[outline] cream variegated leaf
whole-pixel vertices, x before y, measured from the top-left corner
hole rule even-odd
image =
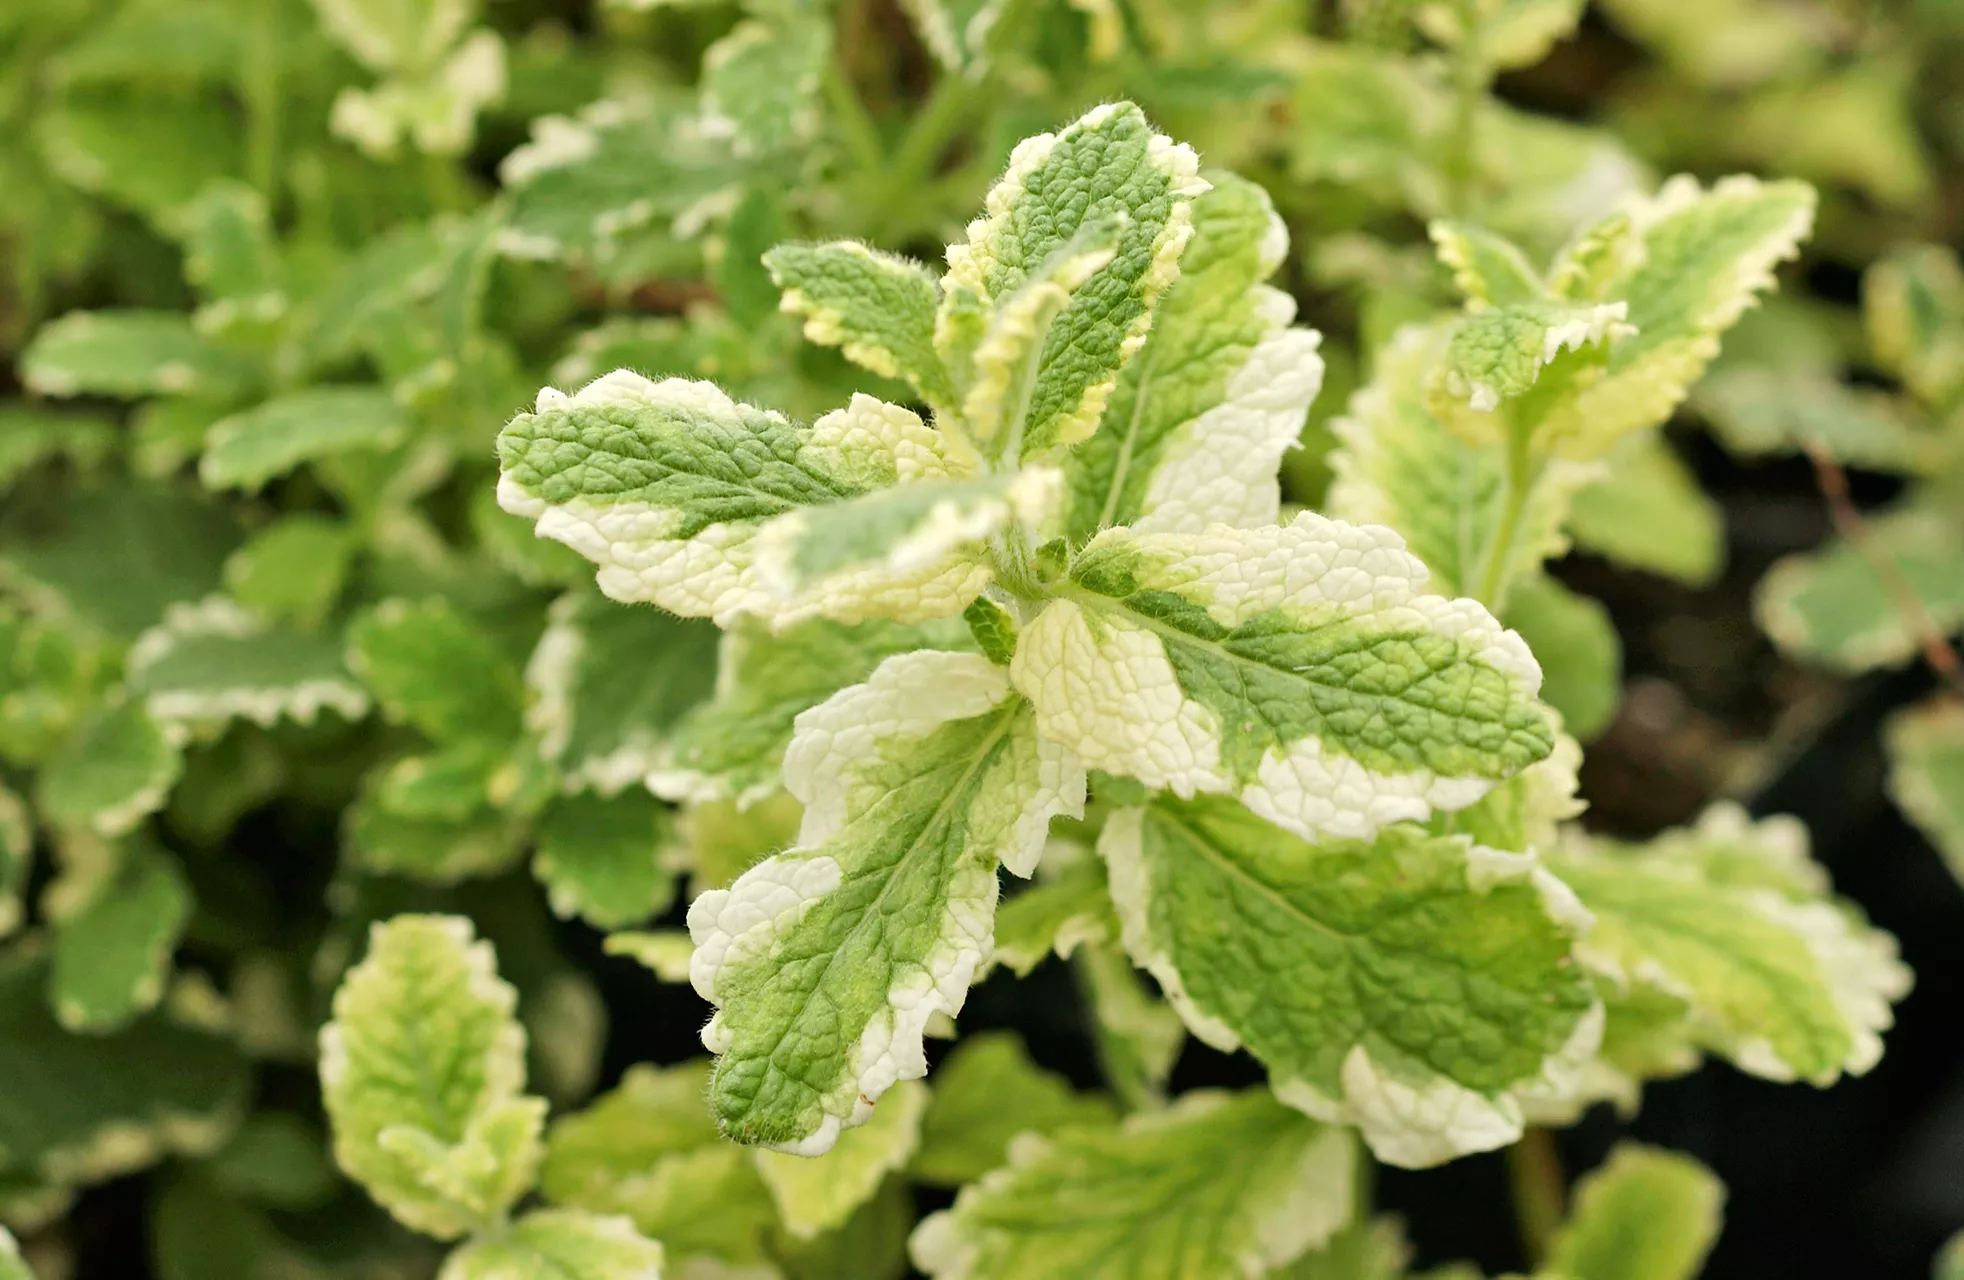
[[[598,565],[598,584],[615,601],[653,603],[682,616],[711,617],[724,626],[748,612],[784,625],[826,612],[825,598],[779,589],[759,571],[759,533],[772,518],[800,514],[916,481],[958,479],[971,473],[966,461],[949,455],[949,440],[909,411],[862,395],[804,428],[778,414],[734,402],[711,383],[671,379],[655,382],[621,369],[570,395],[542,390],[536,412],[516,417],[500,436],[500,501],[507,511],[536,519],[538,534],[565,543]],[[838,606],[850,612],[877,588],[874,583]]]
[[[1439,259],[1453,274],[1454,284],[1473,310],[1520,305],[1544,301],[1548,290],[1524,251],[1507,239],[1476,224],[1440,219],[1431,222],[1427,229]]]
[[[1922,646],[1917,624],[1899,602],[1895,585],[1878,572],[1872,557],[1889,562],[1896,578],[1915,596],[1925,617],[1943,633],[1964,626],[1964,520],[1940,502],[1912,502],[1867,518],[1864,547],[1837,539],[1819,550],[1784,557],[1757,583],[1753,608],[1762,630],[1786,653],[1849,673],[1908,662]]]
[[[1235,795],[1256,812],[1306,837],[1366,838],[1386,824],[1470,805],[1496,783],[1549,754],[1554,740],[1547,713],[1535,699],[1542,675],[1525,645],[1476,602],[1425,594],[1426,571],[1388,528],[1350,525],[1304,512],[1288,525],[1240,531],[1219,524],[1198,535],[1106,531],[1085,547],[1020,640],[1011,675],[1034,706],[1038,731],[1096,767],[1187,796],[1205,792]]]
[[[1013,1138],[1022,1132],[1055,1133],[1073,1127],[1104,1128],[1115,1123],[1116,1109],[1102,1096],[1074,1092],[1065,1080],[1038,1067],[1014,1033],[995,1031],[964,1036],[937,1069],[932,1098],[922,1123],[920,1149],[909,1168],[910,1177],[937,1186],[959,1187],[1004,1164]]]
[[[1624,846],[1574,833],[1549,865],[1596,917],[1596,925],[1576,954],[1621,994],[1648,988],[1684,1005],[1686,1040],[1762,1078],[1827,1085],[1847,1074],[1864,1074],[1882,1055],[1881,1033],[1893,1023],[1892,1005],[1909,990],[1911,978],[1890,935],[1870,926],[1853,905],[1830,895],[1825,872],[1808,857],[1806,828],[1784,816],[1753,822],[1734,806],[1717,806],[1694,827],[1670,831],[1645,846]]]
[[[472,1242],[454,1253],[446,1262],[437,1280],[662,1280],[664,1253],[661,1244],[643,1237],[626,1217],[593,1215],[579,1210],[543,1209],[523,1215],[496,1236]]]
[[[193,908],[191,889],[172,856],[141,835],[114,851],[114,866],[82,901],[58,914],[54,926],[49,994],[57,1019],[68,1030],[99,1034],[117,1030],[162,1000],[173,954]]]
[[[978,655],[924,651],[891,657],[866,680],[801,715],[783,766],[786,786],[806,808],[797,845],[748,869],[729,889],[702,894],[691,908],[688,922],[697,947],[690,974],[697,991],[717,1007],[703,1040],[719,1056],[710,1103],[726,1133],[740,1141],[809,1155],[828,1151],[843,1128],[865,1122],[881,1095],[897,1081],[925,1075],[922,1035],[932,1014],[957,1012],[988,949],[1000,864],[1026,876],[1035,866],[1052,815],[1081,813],[1085,775],[1067,750],[1038,738],[1032,713],[1002,670]]]
[[[1534,389],[1560,357],[1572,353],[1586,369],[1605,359],[1617,341],[1635,332],[1625,321],[1628,305],[1622,302],[1577,305],[1536,300],[1477,309],[1457,323],[1447,344],[1442,372],[1443,391],[1452,399],[1466,402],[1475,414],[1489,414]]]
[[[1428,380],[1444,361],[1449,330],[1436,325],[1402,328],[1377,355],[1373,379],[1352,397],[1347,414],[1331,424],[1339,445],[1330,458],[1335,475],[1325,506],[1329,513],[1354,522],[1386,525],[1404,537],[1409,550],[1432,571],[1436,588],[1443,592],[1470,592],[1495,583],[1487,603],[1504,608],[1508,586],[1568,549],[1564,528],[1576,491],[1603,477],[1600,465],[1550,458],[1531,481],[1516,533],[1504,543],[1497,535],[1509,493],[1503,445],[1473,442],[1446,428],[1427,390]]]
[[[53,824],[90,831],[111,839],[134,830],[147,816],[162,808],[183,770],[182,731],[153,717],[140,698],[116,699],[92,710],[50,756],[37,776],[40,809]]]
[[[502,1214],[532,1183],[542,1152],[539,1141],[545,1101],[524,1096],[525,1034],[514,1015],[518,993],[498,976],[490,943],[474,940],[469,920],[451,916],[402,915],[372,927],[367,958],[348,972],[334,998],[334,1017],[320,1032],[320,1075],[338,1164],[392,1214],[409,1226],[442,1239],[455,1239]]]
[[[1101,844],[1129,953],[1158,980],[1194,1034],[1220,1050],[1245,1046],[1268,1067],[1277,1097],[1327,1121],[1355,1125],[1382,1161],[1419,1168],[1517,1140],[1524,1121],[1518,1091],[1564,1079],[1594,1052],[1602,1021],[1590,983],[1569,957],[1589,918],[1566,889],[1527,857],[1400,825],[1367,842],[1304,843],[1221,798],[1181,802],[1163,798],[1148,807],[1121,811],[1108,821]],[[1458,996],[1468,982],[1483,992],[1477,1003]]]
[[[1174,279],[1192,228],[1190,201],[1205,189],[1193,151],[1155,132],[1135,105],[1101,105],[1060,132],[1027,138],[1012,153],[1007,171],[989,193],[983,216],[969,224],[965,240],[949,247],[936,328],[936,345],[962,403],[983,377],[977,359],[999,314],[1087,228],[1116,222],[1118,237],[1113,258],[1074,290],[1045,332],[1013,432],[1019,457],[1038,458],[1086,438],[1098,427],[1120,370],[1145,341],[1156,304]]]
[[[224,596],[212,596],[199,603],[170,606],[162,623],[139,638],[128,658],[128,681],[155,719],[166,725],[212,725],[242,718],[267,728],[285,718],[309,725],[326,709],[347,720],[359,720],[369,710],[369,695],[349,672],[337,638],[271,625]]]
[[[1960,878],[1964,878],[1964,708],[1955,700],[1938,699],[1897,713],[1887,722],[1884,738],[1890,761],[1889,794]]]
[[[854,1212],[874,1197],[888,1176],[908,1167],[920,1142],[922,1121],[929,1102],[928,1087],[915,1080],[903,1080],[890,1089],[865,1123],[841,1134],[829,1152],[814,1158],[766,1150],[753,1153],[759,1174],[771,1195],[786,1230],[796,1238],[808,1240],[844,1225]]]
[[[781,310],[802,318],[805,337],[812,342],[840,348],[847,358],[883,377],[906,379],[931,404],[947,406],[952,398],[933,339],[939,292],[936,279],[923,265],[849,241],[812,245],[784,244],[765,253],[763,261],[781,292]]]
[[[1794,254],[1812,227],[1816,198],[1812,188],[1796,180],[1766,183],[1747,176],[1728,177],[1706,190],[1682,175],[1667,182],[1654,197],[1633,201],[1601,237],[1581,236],[1550,270],[1551,281],[1575,282],[1572,301],[1626,305],[1624,321],[1636,331],[1613,344],[1599,378],[1577,380],[1571,391],[1552,404],[1540,424],[1540,439],[1566,456],[1598,457],[1623,436],[1665,421],[1719,350],[1720,337],[1774,282],[1774,267]],[[1627,223],[1627,239],[1613,232]]]
[[[1073,1280],[1219,1280],[1266,1275],[1328,1239],[1350,1218],[1355,1151],[1348,1135],[1284,1108],[1263,1090],[1236,1094],[1194,1090],[1169,1109],[1135,1115],[1119,1128],[1078,1128],[1046,1135],[1024,1134],[1010,1144],[1008,1164],[962,1189],[953,1207],[924,1219],[909,1243],[914,1263],[934,1280]]]
[[[991,965],[1001,964],[1022,977],[1052,955],[1068,959],[1081,944],[1116,940],[1117,930],[1101,864],[1080,845],[1054,840],[1045,853],[1040,879],[1003,903],[998,911]]]
[[[1125,524],[1143,530],[1198,532],[1209,523],[1272,524],[1280,507],[1276,475],[1282,454],[1294,446],[1323,375],[1316,332],[1290,327],[1295,305],[1288,295],[1264,283],[1288,256],[1288,232],[1261,187],[1231,175],[1214,174],[1212,188],[1193,202],[1194,237],[1180,260],[1180,276],[1160,302],[1144,347],[1120,374],[1100,430],[1070,455],[1065,466],[1069,490],[1068,535],[1083,541],[1103,528]]]

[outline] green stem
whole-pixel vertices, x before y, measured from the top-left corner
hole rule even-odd
[[[1543,1263],[1565,1212],[1566,1179],[1552,1130],[1531,1126],[1506,1153],[1512,1194],[1522,1246],[1530,1269],[1538,1269]]]
[[[824,73],[823,87],[847,150],[859,175],[881,172],[885,164],[884,148],[876,127],[838,61],[834,59],[828,62]]]
[[[1537,479],[1538,465],[1532,449],[1533,431],[1515,420],[1507,423],[1505,487],[1505,498],[1500,518],[1489,547],[1475,597],[1490,608],[1498,610],[1507,582],[1507,566],[1525,514],[1529,495]]]
[[[266,3],[254,22],[250,23],[248,63],[242,70],[242,95],[246,109],[247,158],[250,183],[264,196],[270,212],[277,213],[283,116],[280,80],[280,4]]]
[[[1481,50],[1478,0],[1459,0],[1456,6],[1461,35],[1454,52],[1452,72],[1453,116],[1445,164],[1447,210],[1455,217],[1467,217],[1472,211],[1476,173],[1477,119],[1491,83],[1491,71]]]

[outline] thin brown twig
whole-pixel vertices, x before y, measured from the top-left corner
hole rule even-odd
[[[1964,661],[1928,612],[1923,603],[1894,560],[1876,545],[1871,531],[1850,497],[1846,475],[1840,464],[1818,442],[1803,442],[1803,448],[1813,465],[1817,481],[1839,535],[1866,561],[1883,583],[1898,612],[1918,644],[1925,663],[1954,696],[1964,699]]]

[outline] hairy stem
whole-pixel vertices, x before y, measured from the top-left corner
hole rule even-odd
[[[1522,1247],[1530,1269],[1539,1269],[1565,1212],[1566,1180],[1552,1130],[1532,1126],[1506,1152],[1512,1195]]]
[[[1892,558],[1877,546],[1869,528],[1850,497],[1846,475],[1840,464],[1817,442],[1808,441],[1803,446],[1813,466],[1817,482],[1838,533],[1872,569],[1884,585],[1900,618],[1917,642],[1925,663],[1952,695],[1964,699],[1964,663]]]

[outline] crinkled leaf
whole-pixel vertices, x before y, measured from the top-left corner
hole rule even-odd
[[[676,618],[652,608],[621,606],[585,590],[568,594],[553,604],[550,623],[525,671],[526,683],[533,698],[526,721],[539,738],[541,753],[559,767],[568,789],[590,789],[609,796],[636,785],[661,763],[672,733],[711,692],[717,665],[717,633],[704,623]]]
[[[391,718],[410,723],[434,740],[476,739],[507,743],[518,736],[523,689],[521,678],[484,633],[440,597],[417,603],[392,599],[359,617],[348,627],[349,664]]]
[[[163,996],[173,953],[193,907],[190,887],[169,855],[144,839],[118,852],[118,868],[86,901],[57,919],[52,950],[49,995],[59,1023],[70,1030],[98,1034],[118,1029],[155,1006]]]
[[[1474,601],[1423,594],[1426,571],[1388,529],[1344,524],[1305,512],[1288,525],[1246,530],[1216,526],[1201,535],[1105,532],[1079,553],[1057,595],[1024,631],[1010,672],[1035,707],[1038,730],[1096,767],[1187,795],[1224,791],[1298,834],[1364,838],[1385,824],[1471,804],[1493,784],[1549,754],[1553,740],[1544,709],[1534,700],[1541,674],[1526,646]]]
[[[926,1074],[921,1035],[932,1013],[956,1013],[986,952],[997,892],[996,865],[1027,875],[1039,855],[1050,816],[1082,813],[1084,775],[1066,751],[1037,738],[1029,709],[1000,669],[978,655],[926,651],[889,658],[870,677],[801,716],[783,768],[787,787],[806,807],[798,845],[749,869],[732,887],[699,896],[688,917],[697,948],[691,976],[698,992],[718,1007],[703,1040],[720,1057],[709,1096],[719,1122],[733,1138],[809,1155],[828,1150],[843,1127],[861,1122],[892,1083]]]
[[[1568,548],[1563,531],[1576,492],[1600,474],[1594,467],[1558,460],[1547,461],[1530,487],[1516,534],[1504,546],[1496,538],[1508,492],[1503,447],[1471,442],[1448,430],[1433,411],[1427,389],[1429,375],[1444,358],[1446,330],[1435,326],[1403,328],[1377,355],[1371,382],[1352,397],[1347,414],[1331,423],[1339,445],[1329,459],[1335,474],[1325,505],[1329,513],[1355,522],[1387,525],[1402,535],[1411,551],[1432,571],[1436,588],[1443,592],[1479,590],[1488,581],[1498,584],[1492,602],[1504,607],[1507,587]]]
[[[88,829],[107,838],[132,831],[145,817],[161,808],[183,769],[180,745],[139,699],[123,699],[98,708],[48,760],[38,777],[40,807],[51,822]]]
[[[920,1141],[922,1120],[929,1103],[928,1089],[917,1081],[905,1080],[888,1090],[865,1123],[840,1135],[829,1152],[814,1158],[761,1150],[754,1155],[761,1178],[769,1190],[785,1229],[795,1238],[809,1239],[842,1226],[853,1213],[877,1194],[886,1177],[908,1166]]]
[[[598,584],[613,600],[654,603],[683,616],[711,616],[724,626],[744,611],[775,615],[781,603],[757,578],[755,537],[762,522],[787,513],[838,501],[922,475],[947,475],[939,435],[908,411],[866,397],[803,428],[779,414],[735,402],[712,384],[671,378],[656,383],[621,369],[589,384],[571,397],[549,388],[541,392],[536,412],[517,416],[500,434],[500,501],[506,510],[536,520],[539,534],[566,543],[599,566]]]
[[[1598,1032],[1592,988],[1569,954],[1587,919],[1566,890],[1527,859],[1397,826],[1370,842],[1303,844],[1224,800],[1162,801],[1146,809],[1122,811],[1108,822],[1102,844],[1129,953],[1154,975],[1196,1035],[1224,1051],[1244,1044],[1267,1065],[1278,1097],[1328,1121],[1356,1124],[1381,1160],[1416,1168],[1509,1143],[1521,1135],[1522,1113],[1511,1091],[1551,1078],[1592,1049]]]
[[[1724,1188],[1710,1171],[1683,1154],[1624,1142],[1612,1150],[1604,1164],[1577,1183],[1571,1215],[1550,1244],[1546,1265],[1551,1272],[1578,1280],[1695,1280],[1720,1230]]]
[[[213,425],[199,467],[200,480],[209,488],[257,491],[272,479],[310,461],[353,450],[387,450],[403,441],[411,424],[406,410],[385,388],[368,386],[327,386],[283,394]]]
[[[1180,276],[1159,304],[1146,344],[1119,375],[1106,411],[1107,425],[1071,455],[1066,468],[1069,491],[1067,534],[1082,541],[1106,526],[1127,525],[1144,530],[1198,532],[1210,523],[1253,525],[1273,522],[1280,507],[1275,478],[1282,453],[1294,446],[1323,374],[1316,333],[1288,326],[1295,309],[1288,296],[1264,283],[1288,255],[1288,233],[1261,187],[1230,175],[1215,174],[1213,188],[1192,202],[1193,239],[1180,260]]]
[[[934,342],[934,326],[939,294],[935,277],[922,265],[849,240],[815,245],[785,244],[766,252],[762,260],[782,293],[781,309],[802,319],[804,336],[814,343],[839,347],[847,358],[881,376],[906,379],[928,402],[946,406],[953,400]]]
[[[1718,504],[1701,490],[1694,475],[1658,433],[1639,433],[1620,442],[1607,457],[1608,475],[1579,489],[1569,504],[1567,530],[1578,546],[1624,566],[1645,570],[1695,587],[1709,584],[1718,574],[1726,558],[1724,516]]]
[[[1098,107],[1062,131],[1026,139],[1012,153],[1008,169],[988,196],[984,216],[970,224],[965,242],[950,246],[935,342],[963,399],[980,376],[974,364],[994,312],[1006,305],[1088,226],[1124,217],[1113,259],[1079,287],[1046,331],[1035,376],[1022,398],[1019,457],[1036,457],[1089,436],[1103,415],[1120,369],[1144,341],[1160,296],[1172,282],[1191,231],[1191,198],[1205,190],[1193,151],[1154,132],[1136,106],[1113,104]]]
[[[1885,738],[1890,764],[1888,787],[1891,796],[1960,878],[1964,878],[1964,708],[1954,700],[1937,700],[1895,714],[1887,724]]]
[[[372,927],[368,956],[346,974],[334,998],[334,1018],[320,1032],[320,1075],[338,1164],[399,1220],[441,1239],[454,1239],[503,1210],[529,1186],[541,1154],[538,1139],[545,1103],[521,1096],[525,1071],[525,1034],[514,1016],[517,992],[499,977],[490,943],[474,940],[469,921],[458,917],[403,915]]]
[[[1774,283],[1773,268],[1794,254],[1812,226],[1816,194],[1809,185],[1793,181],[1768,183],[1734,175],[1705,190],[1689,177],[1674,178],[1650,199],[1633,202],[1627,215],[1640,248],[1581,276],[1569,298],[1578,302],[1624,302],[1634,333],[1615,342],[1601,378],[1576,384],[1575,392],[1551,407],[1542,424],[1543,439],[1571,456],[1596,457],[1625,434],[1659,424],[1669,416],[1718,350],[1720,335]],[[1572,255],[1556,262],[1550,279],[1561,281]]]
[[[162,624],[141,636],[129,656],[128,678],[131,691],[140,696],[152,716],[165,724],[206,724],[244,718],[268,728],[283,717],[310,724],[324,708],[355,721],[367,713],[369,696],[347,671],[338,638],[270,626],[224,597],[213,596],[200,604],[172,606]]]
[[[963,630],[944,622],[915,628],[874,619],[856,626],[814,619],[775,635],[757,623],[741,623],[723,639],[714,698],[691,709],[675,723],[664,764],[649,777],[650,786],[666,799],[703,801],[728,797],[745,806],[776,791],[784,752],[791,739],[795,717],[843,688],[866,678],[886,657],[920,648],[953,649],[965,647]]]
[[[1541,697],[1562,716],[1565,728],[1579,739],[1589,740],[1607,728],[1621,700],[1622,644],[1608,609],[1592,598],[1574,593],[1551,578],[1535,577],[1516,583],[1502,621],[1520,634],[1539,659],[1544,676]]]
[[[1576,954],[1624,991],[1643,983],[1687,1001],[1693,1042],[1764,1078],[1830,1084],[1842,1075],[1866,1072],[1881,1057],[1881,1034],[1893,1021],[1890,1005],[1909,990],[1910,973],[1897,959],[1894,938],[1869,926],[1851,905],[1828,896],[1825,874],[1807,857],[1805,828],[1790,818],[1751,823],[1736,808],[1718,807],[1693,828],[1677,829],[1640,848],[1575,837],[1549,865],[1596,916],[1596,925]]]
[[[992,1031],[963,1037],[937,1069],[931,1103],[922,1124],[920,1149],[909,1169],[911,1176],[930,1185],[956,1187],[973,1181],[1005,1163],[1012,1138],[1025,1131],[1051,1135],[1074,1127],[1104,1127],[1113,1124],[1117,1113],[1108,1098],[1074,1092],[1066,1081],[1034,1064],[1014,1032]]]
[[[564,918],[576,915],[602,930],[631,926],[662,912],[674,898],[675,876],[661,861],[669,829],[668,810],[644,791],[637,789],[609,798],[593,795],[560,797],[545,813],[539,829],[532,873],[544,884],[554,913]]]
[[[1476,413],[1488,413],[1534,389],[1542,376],[1564,353],[1574,353],[1590,364],[1601,362],[1616,343],[1633,332],[1624,321],[1628,305],[1621,302],[1593,304],[1567,304],[1537,300],[1472,311],[1455,326],[1445,352],[1443,368],[1444,388],[1450,395],[1466,400]]]
[[[51,396],[101,395],[133,400],[152,395],[230,397],[245,394],[258,374],[250,360],[199,333],[184,313],[127,310],[71,313],[42,327],[21,357],[21,377],[32,390]]]
[[[1919,637],[1885,580],[1863,551],[1887,558],[1940,632],[1964,627],[1964,526],[1954,515],[1932,504],[1906,506],[1867,520],[1866,549],[1838,540],[1822,550],[1787,557],[1776,563],[1755,589],[1754,612],[1763,630],[1786,652],[1846,672],[1904,663],[1918,651]]]
[[[916,1230],[910,1245],[915,1264],[936,1280],[1089,1280],[1093,1277],[1151,1277],[1155,1280],[1223,1280],[1263,1274],[1327,1239],[1349,1218],[1354,1154],[1349,1136],[1284,1108],[1264,1091],[1235,1094],[1195,1090],[1166,1111],[1135,1116],[1119,1129],[1078,1129],[1051,1136],[1028,1135],[1011,1144],[1009,1164],[963,1189],[952,1208],[931,1216]]]
[[[765,1235],[776,1226],[777,1212],[748,1152],[723,1140],[703,1100],[710,1064],[700,1061],[662,1069],[643,1063],[629,1068],[618,1087],[579,1112],[557,1120],[550,1130],[540,1189],[551,1203],[600,1213],[628,1215],[645,1235],[661,1240],[677,1261],[701,1256],[740,1265],[763,1262]]]

